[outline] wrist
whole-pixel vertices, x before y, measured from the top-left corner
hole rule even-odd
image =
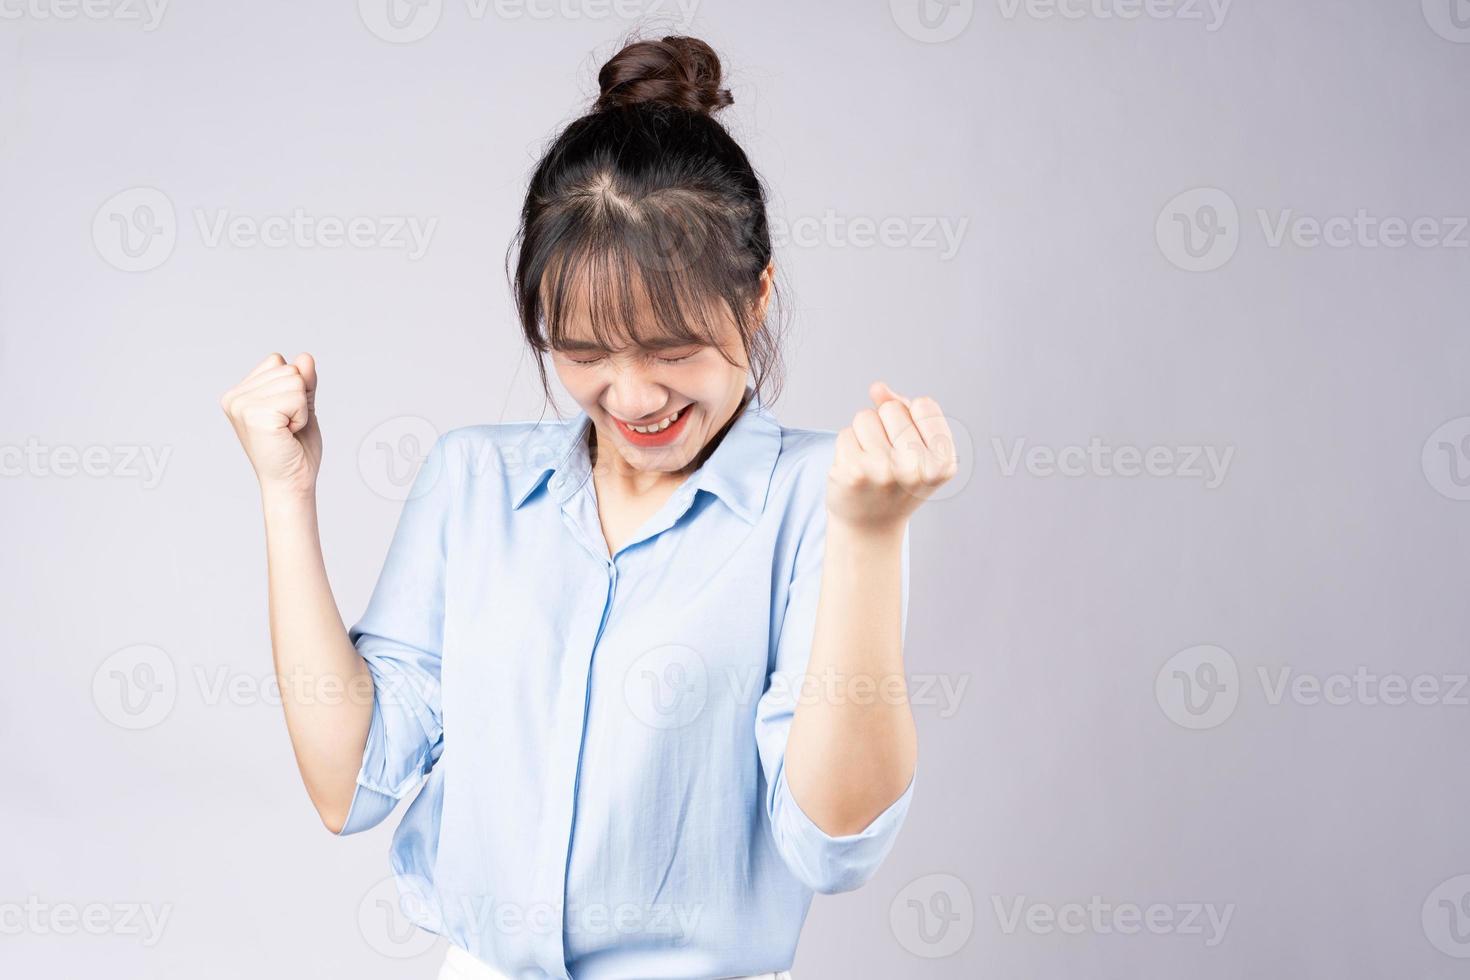
[[[271,484],[261,484],[260,491],[263,510],[267,516],[284,515],[310,514],[315,512],[316,500],[314,488],[307,490]]]
[[[862,547],[883,547],[900,545],[907,529],[908,518],[896,522],[866,523],[855,523],[834,514],[829,510],[828,515],[827,537],[830,544],[834,538]]]

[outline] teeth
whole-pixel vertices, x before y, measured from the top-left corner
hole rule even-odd
[[[654,425],[641,427],[629,425],[629,429],[644,434],[652,434],[663,430],[677,420],[682,411],[680,410],[669,417]]]

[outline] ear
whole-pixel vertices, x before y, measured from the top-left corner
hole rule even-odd
[[[770,298],[774,289],[775,264],[772,258],[761,274],[757,299],[757,319],[763,322],[765,317]]]

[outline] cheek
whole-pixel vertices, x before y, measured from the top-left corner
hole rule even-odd
[[[595,366],[583,365],[559,359],[552,362],[558,377],[568,392],[576,396],[580,393],[595,393],[601,386],[600,373]]]
[[[694,359],[689,362],[667,365],[664,370],[663,375],[666,383],[692,399],[708,402],[716,402],[725,399],[732,385],[732,368],[717,355],[711,353]]]

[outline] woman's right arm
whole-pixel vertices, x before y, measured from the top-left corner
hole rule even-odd
[[[321,548],[316,509],[316,481],[321,459],[321,436],[314,408],[317,375],[313,357],[303,352],[289,365],[279,353],[273,353],[219,399],[254,469],[260,486],[266,534],[270,631],[274,663],[291,742],[305,787],[324,824],[335,834],[343,828],[353,797],[373,714],[373,679],[368,666],[351,641],[330,588]]]

